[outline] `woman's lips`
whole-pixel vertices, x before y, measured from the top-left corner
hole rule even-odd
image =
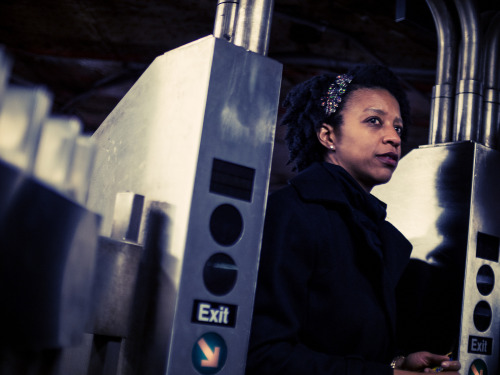
[[[376,156],[382,163],[394,167],[396,167],[398,163],[398,156],[396,153],[388,152],[390,153],[380,154]]]

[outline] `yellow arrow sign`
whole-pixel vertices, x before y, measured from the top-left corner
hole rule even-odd
[[[205,360],[201,360],[201,366],[206,367],[214,367],[214,368],[218,367],[220,350],[220,347],[215,347],[213,352],[212,350],[203,338],[202,338],[197,342],[200,347],[203,353],[207,359]]]

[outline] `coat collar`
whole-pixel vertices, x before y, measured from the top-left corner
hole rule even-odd
[[[384,205],[374,197],[366,193],[361,187],[342,167],[325,162],[323,163],[315,163],[291,180],[290,184],[295,188],[303,200],[307,202],[318,203],[326,207],[334,208],[342,216],[356,235],[356,241],[361,242],[356,248],[360,253],[356,255],[361,263],[367,261],[371,264],[375,262],[382,266],[384,255],[381,241],[378,233],[381,225],[384,221],[386,213]]]
[[[319,163],[314,163],[289,181],[290,184],[295,187],[302,199],[309,201],[328,202],[332,203],[349,204],[347,198],[341,188],[341,184],[337,175],[332,173],[328,173],[324,165]],[[342,168],[334,165],[340,170]]]
[[[314,202],[339,205],[349,209],[355,207],[362,210],[375,221],[383,221],[386,216],[386,204],[370,194],[366,193],[353,177],[340,166],[325,162],[321,163],[314,163],[295,177],[290,180],[290,184],[295,187],[302,200]]]
[[[344,214],[347,213],[347,219],[352,221],[359,228],[362,233],[366,230],[358,220],[346,193],[347,190],[353,190],[343,188],[346,180],[351,187],[355,186],[353,195],[355,199],[360,199],[368,197],[371,202],[370,204],[375,212],[372,217],[376,217],[376,221],[380,223],[380,235],[383,243],[388,244],[388,248],[396,248],[400,250],[391,261],[394,265],[398,264],[400,269],[408,260],[412,247],[408,240],[393,226],[385,220],[386,212],[386,204],[378,199],[374,196],[363,191],[360,186],[342,167],[325,162],[323,163],[314,163],[299,174],[290,180],[290,185],[294,186],[296,190],[303,200],[313,202],[337,205],[344,209]],[[399,279],[400,273],[394,276],[396,280]],[[373,249],[381,256],[379,249]],[[345,180],[343,183],[341,177]]]

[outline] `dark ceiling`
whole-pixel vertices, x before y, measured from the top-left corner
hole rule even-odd
[[[64,0],[54,1],[0,0],[0,42],[15,59],[10,82],[23,85],[44,85],[54,94],[53,113],[77,115],[89,133],[95,130],[156,56],[212,33],[217,2],[213,0]],[[382,63],[393,69],[403,80],[412,104],[414,125],[405,151],[427,142],[431,90],[434,83],[437,47],[436,34],[431,14],[424,0],[407,1],[413,5],[407,8],[403,21],[396,22],[396,0],[301,0],[275,0],[268,57],[283,63],[282,96],[295,84],[313,75],[324,72],[340,73],[359,63]],[[273,166],[273,183],[281,183],[289,174],[289,169],[284,167],[286,156],[282,142],[282,129],[278,129]],[[480,1],[481,11],[499,8],[495,1]]]

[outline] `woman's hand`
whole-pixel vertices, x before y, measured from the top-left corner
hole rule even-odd
[[[458,370],[460,369],[461,365],[459,361],[452,361],[447,355],[439,355],[426,352],[416,352],[408,355],[402,363],[398,367],[402,370],[417,372],[426,372],[428,373],[445,371],[450,372],[456,372],[458,375]]]

